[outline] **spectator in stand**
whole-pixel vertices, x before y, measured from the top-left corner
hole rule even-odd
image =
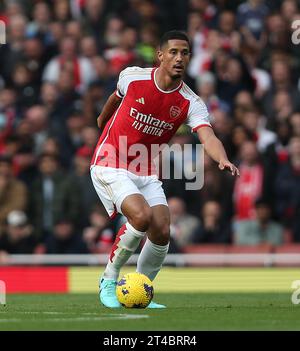
[[[232,149],[233,154],[232,159],[237,160],[239,159],[239,152],[241,148],[241,147],[246,141],[250,141],[252,140],[252,136],[249,132],[245,127],[245,126],[238,124],[237,124],[233,127],[232,132],[232,137],[233,151]]]
[[[37,35],[41,36],[45,45],[49,44],[52,40],[52,39],[49,28],[51,21],[51,14],[49,6],[46,2],[42,1],[35,3],[32,13],[32,20],[28,25],[26,29],[26,33],[28,37],[33,37]]]
[[[222,109],[226,111],[229,111],[229,107],[227,103],[224,101],[220,100],[216,94],[216,81],[213,73],[209,72],[204,72],[201,76],[197,77],[196,82],[196,91],[197,93],[205,103],[207,107],[209,112],[212,112],[217,109]]]
[[[124,28],[124,24],[123,20],[119,17],[115,15],[114,16],[110,16],[108,17],[103,38],[104,42],[104,45],[105,49],[112,48],[118,46],[120,42],[122,32]]]
[[[9,83],[11,82],[12,75],[15,67],[21,60],[22,62],[26,30],[27,20],[25,16],[21,14],[15,14],[10,17],[7,29],[8,35],[8,43],[5,45],[1,45],[0,50],[0,76],[4,77],[5,81]]]
[[[293,231],[293,239],[298,242],[300,241],[299,232],[300,197],[300,137],[291,137],[289,144],[289,162],[279,165],[274,185],[275,187],[274,191],[275,195],[275,207],[276,213],[281,222]]]
[[[125,68],[133,64],[137,57],[135,49],[137,42],[137,33],[135,29],[127,27],[128,28],[124,28],[120,36],[120,40],[119,44],[115,47],[108,49],[104,52],[104,58],[108,61],[111,74],[116,76]]]
[[[251,139],[256,142],[257,146],[259,152],[264,152],[269,145],[275,142],[277,137],[275,133],[265,128],[265,120],[256,108],[244,112],[243,116],[242,125],[246,128],[247,132],[251,135]]]
[[[191,241],[194,243],[231,243],[231,231],[230,224],[222,218],[222,210],[221,206],[219,202],[212,200],[208,200],[203,206],[201,213],[201,222],[198,226],[193,232]]]
[[[55,19],[62,23],[67,23],[71,18],[71,16],[69,2],[68,0],[54,0],[54,15]]]
[[[170,211],[170,219],[171,223],[170,227],[172,240],[173,239],[178,247],[181,248],[191,243],[192,241],[192,234],[195,229],[199,224],[199,220],[194,216],[190,215],[186,212],[186,208],[185,204],[183,200],[177,197],[172,197],[168,199],[168,204]]]
[[[93,153],[93,148],[89,148],[88,146],[84,145],[77,150],[75,155],[74,162],[74,169],[70,176],[73,183],[77,184],[77,188],[80,192],[81,208],[80,223],[80,227],[84,227],[88,225],[88,220],[89,214],[94,206],[99,200],[92,183],[89,171],[90,167],[90,163]]]
[[[241,53],[245,60],[246,64],[247,64],[252,78],[255,82],[255,87],[254,96],[256,99],[260,99],[267,93],[271,86],[271,77],[269,73],[259,65],[260,54],[260,50],[253,49],[247,46],[243,46]]]
[[[37,85],[33,83],[33,78],[31,72],[25,64],[21,64],[16,65],[14,71],[12,75],[12,82],[14,89],[17,94],[16,107],[19,114],[24,113],[24,109],[28,108],[38,103],[38,90]]]
[[[224,10],[226,11],[221,12],[218,21],[218,28],[221,34],[221,46],[226,49],[229,50],[234,53],[239,53],[241,45],[241,37],[240,33],[236,30],[236,20],[235,15],[233,12]]]
[[[299,137],[300,137],[300,113],[298,112],[291,115],[289,121],[290,119],[290,123],[293,135]]]
[[[6,142],[8,137],[12,134],[14,125],[17,117],[17,113],[16,102],[17,101],[16,92],[12,89],[2,89],[2,92],[0,89],[0,154],[6,153]]]
[[[221,77],[221,76],[225,69],[225,65],[227,61],[228,55],[226,51],[222,49],[221,44],[221,40],[220,33],[215,30],[209,30],[206,34],[204,31],[205,37],[200,36],[198,39],[199,42],[194,45],[201,45],[200,49],[196,46],[196,53],[192,57],[188,69],[188,73],[191,77],[195,79],[200,76],[205,72],[211,69],[213,69],[216,65],[214,73],[216,73],[217,77]],[[195,36],[195,39],[199,36]]]
[[[283,117],[288,117],[289,113],[300,109],[300,94],[298,90],[293,83],[291,79],[291,71],[289,65],[285,60],[277,58],[273,60],[271,67],[271,71],[272,83],[271,87],[264,97],[263,100],[264,113],[268,118],[268,125],[272,126],[275,118],[274,113],[274,107],[278,110],[277,113],[281,111],[280,115],[283,115]],[[279,97],[281,102],[274,103],[275,97],[278,92],[280,93]],[[284,112],[288,109],[288,113]],[[284,108],[284,111],[281,110]]]
[[[290,95],[287,90],[279,90],[274,96],[272,108],[273,113],[272,117],[274,117],[269,122],[269,128],[274,128],[275,121],[283,121],[288,119],[292,113],[293,111],[293,106]]]
[[[22,211],[26,210],[28,202],[28,192],[25,185],[14,177],[13,172],[12,163],[12,159],[8,156],[1,155],[0,160],[0,235],[4,228],[6,218],[10,212],[14,210],[18,210]]]
[[[51,126],[58,135],[63,131],[65,131],[67,118],[72,114],[74,110],[80,109],[81,99],[80,95],[74,88],[74,78],[71,72],[67,70],[63,70],[60,74],[59,80],[55,86],[57,90],[58,95],[55,102],[54,107],[55,108],[51,115]]]
[[[32,134],[34,142],[34,150],[35,154],[39,154],[42,145],[50,134],[49,127],[49,118],[46,110],[44,106],[40,105],[34,105],[27,110],[25,117],[25,119],[28,124],[30,128],[30,134]]]
[[[96,81],[90,85],[83,99],[83,105],[84,117],[88,125],[95,125],[95,120],[94,116],[96,116],[100,114],[106,100],[106,93],[104,84],[100,81]]]
[[[265,5],[263,0],[249,0],[239,5],[237,13],[237,19],[238,25],[243,36],[242,39],[247,45],[256,49],[258,48],[262,48],[265,42],[265,34],[264,36],[265,25],[264,21],[269,12],[269,8]]]
[[[35,227],[39,240],[43,240],[53,233],[54,225],[62,215],[62,214],[72,220],[75,226],[79,223],[80,217],[80,193],[78,187],[72,182],[70,178],[65,176],[60,169],[58,161],[56,156],[51,154],[42,154],[40,156],[38,165],[39,169],[39,175],[32,185],[30,195],[31,195],[30,212],[30,217]]]
[[[65,161],[63,158],[64,154],[61,153],[61,146],[58,141],[55,137],[49,136],[44,142],[41,147],[40,154],[50,154],[54,156],[58,159],[59,163],[62,167],[67,169],[68,163],[66,166]]]
[[[72,160],[75,154],[77,149],[81,147],[83,143],[82,136],[82,131],[85,126],[85,122],[83,116],[82,111],[76,109],[71,111],[64,124],[60,129],[57,128],[55,133],[52,133],[52,135],[55,135],[58,143],[60,146],[64,145],[60,149],[60,159],[63,163],[63,165],[66,169],[70,168],[72,164]]]
[[[127,2],[129,6],[126,7],[124,15],[122,17],[125,21],[131,27],[140,27],[144,24],[154,24],[159,27],[161,22],[160,15],[157,4],[151,0],[133,1],[135,0]],[[168,14],[167,12],[166,17],[175,10],[171,8],[173,8],[177,0],[173,0],[171,7],[169,4],[167,5],[168,9]],[[179,17],[180,12],[177,12],[177,16]],[[173,20],[170,18],[169,22]]]
[[[255,87],[255,83],[251,75],[245,62],[241,56],[232,57],[225,58],[225,72],[221,75],[217,74],[217,80],[218,78],[217,87],[217,95],[223,100],[232,108],[233,106],[233,101],[238,93],[242,90],[246,90],[253,94]],[[216,57],[216,61],[220,60]]]
[[[264,170],[259,158],[258,150],[254,141],[247,141],[241,145],[240,154],[240,163],[239,167],[240,173],[240,177],[236,181],[234,186],[233,199],[235,211],[235,219],[237,222],[245,220],[249,220],[255,218],[255,201],[263,194]]]
[[[193,55],[197,56],[197,55],[201,54],[206,47],[207,43],[207,37],[209,30],[209,29],[206,25],[203,16],[198,12],[200,11],[190,11],[187,17],[188,22],[187,25],[187,34],[188,34],[190,39],[191,39],[193,50]]]
[[[81,23],[75,20],[70,20],[72,21],[68,21],[65,26],[65,32],[66,36],[68,36],[72,38],[79,44],[78,49],[80,52],[80,43],[83,36],[83,35],[81,28]]]
[[[250,92],[245,90],[241,90],[236,96],[234,100],[233,109],[233,113],[234,119],[237,124],[242,124],[244,119],[244,113],[249,110],[253,110],[255,107],[255,105],[253,97]]]
[[[83,229],[83,239],[90,253],[106,253],[110,252],[114,239],[114,232],[110,225],[110,220],[104,208],[97,203],[94,207],[90,213],[89,218],[90,225]]]
[[[6,225],[4,231],[0,237],[0,253],[4,252],[8,254],[29,254],[34,253],[37,246],[37,242],[36,238],[34,234],[33,226],[29,224],[28,219],[24,211],[14,210],[8,213],[6,220]]]
[[[83,127],[81,133],[82,144],[90,149],[94,149],[95,145],[96,146],[99,136],[99,130],[96,128],[95,127],[86,125],[86,126]]]
[[[284,120],[280,121],[276,121],[275,130],[276,136],[276,140],[268,146],[263,154],[264,165],[265,171],[265,180],[264,193],[266,198],[270,200],[270,204],[272,199],[274,199],[275,182],[276,178],[274,175],[276,175],[280,166],[286,164],[289,159],[289,141],[292,135],[292,131],[291,126],[288,120]]]
[[[189,194],[188,203],[190,212],[197,216],[200,213],[205,203],[212,198],[216,199],[222,206],[227,211],[224,211],[224,217],[226,220],[230,220],[232,216],[233,212],[233,208],[232,197],[233,187],[234,183],[231,177],[227,174],[218,172],[212,159],[205,153],[204,156],[204,184],[202,188],[198,191],[196,191],[196,196],[193,197],[192,194]],[[192,211],[190,210],[192,201],[194,202],[193,204]]]
[[[30,188],[31,184],[35,179],[37,175],[36,156],[34,155],[32,146],[24,144],[23,146],[20,142],[20,145],[13,158],[14,167],[17,178],[22,181],[26,185],[27,189]]]
[[[191,204],[191,198],[192,194],[188,194],[185,190],[185,182],[187,181],[187,177],[193,178],[193,169],[194,160],[191,153],[185,160],[184,166],[182,163],[182,153],[184,149],[185,144],[193,144],[193,138],[191,134],[186,132],[189,131],[183,126],[181,126],[171,140],[170,145],[175,144],[175,149],[170,156],[162,154],[159,158],[159,175],[163,183],[163,187],[166,193],[166,198],[175,197],[179,197],[183,199],[187,203],[187,199]],[[167,161],[170,166],[170,177],[163,176],[164,165]],[[194,199],[194,203],[198,200]],[[175,173],[177,175],[175,178]]]
[[[224,110],[220,109],[215,109],[212,113],[211,117],[212,119],[211,123],[214,129],[214,131],[217,136],[222,142],[225,148],[229,158],[231,158],[233,153],[232,133],[233,122],[232,120]]]
[[[255,245],[267,243],[277,246],[282,244],[284,239],[283,232],[283,227],[279,224],[272,220],[271,206],[267,201],[262,198],[258,198],[255,203],[255,211],[256,217],[252,220],[244,221],[239,224],[234,234],[234,244],[239,245]]]
[[[83,32],[94,37],[97,42],[97,45],[100,50],[103,50],[105,44],[102,38],[104,33],[104,26],[106,21],[106,17],[104,17],[105,11],[105,6],[106,0],[86,0],[83,6],[83,11],[84,11],[81,15],[81,27]]]
[[[80,93],[84,93],[87,88],[94,78],[95,74],[93,67],[89,59],[82,57],[78,56],[77,51],[77,44],[72,37],[64,37],[60,44],[60,55],[54,58],[49,62],[45,68],[43,76],[43,81],[55,83],[59,81],[60,73],[64,70],[71,72],[74,78],[73,85],[76,91]]]
[[[80,51],[83,57],[85,57],[91,60],[97,56],[98,52],[97,44],[96,39],[92,36],[86,36],[80,39]]]
[[[50,33],[52,40],[50,51],[52,57],[59,54],[59,44],[62,40],[65,34],[65,29],[64,24],[58,21],[54,21],[50,23],[49,27]]]
[[[56,220],[53,230],[53,233],[46,238],[45,243],[45,249],[46,253],[53,254],[76,254],[74,253],[83,254],[88,253],[87,247],[83,241],[81,236],[74,224],[74,221],[64,217]]]
[[[40,85],[41,83],[43,71],[48,60],[55,54],[52,48],[48,46],[44,46],[42,40],[41,36],[37,36],[33,37],[27,37],[24,43],[24,56],[23,61],[31,72],[33,79],[32,83]]]
[[[47,82],[42,84],[41,88],[40,97],[40,102],[45,108],[51,122],[56,118],[58,119],[57,115],[61,117],[60,112],[58,108],[58,101],[59,97],[58,86],[54,83]]]
[[[297,1],[298,0],[283,0],[281,6],[281,15],[282,17],[287,23],[289,25],[293,19],[294,15],[299,12],[299,5]]]
[[[153,25],[149,24],[151,25],[145,25],[143,26],[140,34],[141,38],[141,42],[137,45],[137,52],[140,57],[151,67],[155,64],[156,60],[156,50],[158,43],[158,33],[157,28]]]
[[[266,20],[266,30],[267,40],[265,48],[265,52],[271,53],[272,50],[277,51],[288,52],[290,47],[289,43],[290,39],[290,33],[289,28],[290,30],[291,23],[286,22],[282,15],[278,12],[272,12]]]

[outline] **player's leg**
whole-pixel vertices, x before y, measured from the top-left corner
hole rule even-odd
[[[151,223],[147,232],[148,237],[139,256],[137,266],[137,271],[147,275],[152,280],[156,277],[168,252],[170,235],[170,216],[166,198],[162,186],[162,182],[157,179],[159,178],[155,177],[149,177],[145,183],[140,189],[145,198],[152,210],[152,218]],[[166,306],[155,303],[153,300],[147,308],[163,308]]]
[[[153,281],[161,268],[164,260],[167,254],[169,246],[170,234],[170,219],[169,210],[166,205],[157,205],[152,207],[152,220],[149,228],[147,231],[147,239],[139,256],[137,267],[137,271],[146,275]],[[151,301],[148,307],[152,309],[164,308],[167,306]]]
[[[139,256],[137,266],[137,271],[146,275],[153,281],[160,270],[162,266],[164,260],[167,254],[169,246],[170,234],[170,219],[169,208],[164,205],[157,205],[152,207],[152,218],[151,223],[147,232],[147,239]]]
[[[138,272],[140,272],[146,275],[152,280],[156,277],[168,252],[170,236],[170,214],[165,194],[162,187],[162,182],[155,176],[151,176],[146,178],[143,186],[139,188],[141,191],[152,210],[152,218],[151,223],[147,232],[148,237],[139,257],[137,267]]]
[[[121,306],[116,296],[116,286],[118,277],[121,269],[137,248],[145,234],[151,220],[151,209],[141,194],[133,194],[128,196],[122,201],[121,208],[123,214],[128,218],[128,222],[121,227],[114,242],[108,262],[104,272],[100,280],[100,300],[104,306],[112,308],[117,308]]]
[[[109,260],[103,275],[105,279],[117,280],[119,275],[120,270],[137,248],[149,227],[151,221],[152,211],[149,205],[141,194],[133,194],[128,196],[122,201],[121,208],[123,215],[129,220],[120,229],[117,235],[110,254]]]
[[[111,252],[108,263],[104,272],[100,279],[100,299],[103,304],[108,307],[120,307],[115,291],[118,276],[121,268],[135,251],[145,234],[151,220],[151,209],[139,190],[124,170],[96,166],[91,169],[91,175],[94,187],[99,197],[111,218],[116,211],[123,214],[128,218],[128,222],[120,228]]]

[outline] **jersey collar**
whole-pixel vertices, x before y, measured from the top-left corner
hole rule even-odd
[[[174,89],[167,91],[161,89],[158,85],[156,81],[155,75],[158,68],[153,68],[151,75],[152,75],[152,79],[156,88],[157,88],[160,92],[165,93],[167,94],[172,93],[180,89],[183,83],[183,81],[181,81],[179,85]]]

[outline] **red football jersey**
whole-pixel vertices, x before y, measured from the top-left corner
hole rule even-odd
[[[211,126],[209,120],[209,114],[203,101],[183,81],[176,89],[169,91],[164,91],[157,86],[155,75],[157,68],[128,67],[120,73],[116,94],[122,101],[120,105],[106,125],[100,137],[92,159],[91,165],[98,165],[116,168],[124,168],[141,175],[149,175],[155,173],[153,158],[157,156],[152,153],[154,145],[158,146],[168,143],[182,123],[189,125],[194,132],[202,126]]]

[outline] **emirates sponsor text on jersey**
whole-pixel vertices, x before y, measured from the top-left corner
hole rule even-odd
[[[163,134],[164,130],[172,130],[174,126],[174,123],[169,123],[163,120],[153,117],[151,113],[149,114],[144,114],[140,112],[135,108],[131,107],[130,112],[130,116],[135,119],[135,120],[131,126],[138,130],[146,134],[160,136]]]

